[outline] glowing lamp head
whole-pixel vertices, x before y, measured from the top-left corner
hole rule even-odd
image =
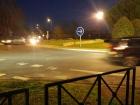
[[[104,18],[104,12],[103,11],[99,11],[95,14],[95,18],[98,20],[103,20]]]
[[[49,18],[47,18],[47,22],[50,23],[51,21],[51,19]]]

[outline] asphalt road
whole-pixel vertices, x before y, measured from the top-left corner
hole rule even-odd
[[[15,46],[9,46],[1,45],[0,48],[0,79],[10,79],[29,80],[35,79],[56,80],[67,79],[69,78],[78,77],[82,75],[86,75],[99,73],[118,69],[123,68],[122,66],[115,65],[110,63],[107,59],[107,52],[94,52],[81,50],[74,51],[72,50],[44,48],[35,47],[23,46],[19,45]],[[140,75],[136,76],[139,77],[139,76]]]
[[[24,46],[16,45],[18,46],[10,46],[0,45],[0,81],[2,80],[6,81],[10,79],[11,80],[27,81],[30,80],[43,80],[51,82],[54,81],[66,79],[83,76],[85,75],[98,74],[104,72],[120,69],[125,67],[110,63],[108,59],[107,60],[108,56],[107,52],[103,52],[99,50],[94,51],[80,50],[61,49],[49,48],[34,47]],[[111,76],[111,78],[107,76],[107,79],[104,77],[110,85],[117,86],[123,76],[122,74],[118,74]],[[139,99],[140,91],[140,83],[139,85],[140,79],[140,68],[138,67],[137,67],[136,88],[136,99]],[[93,82],[93,81],[94,80],[90,81]]]

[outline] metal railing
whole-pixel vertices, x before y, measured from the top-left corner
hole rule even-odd
[[[128,68],[117,70],[112,71],[103,73],[102,74],[98,74],[86,76],[65,80],[60,81],[52,83],[46,84],[45,87],[45,105],[49,105],[49,98],[50,94],[49,89],[52,87],[57,87],[57,105],[62,105],[62,90],[66,92],[73,100],[75,102],[79,105],[85,105],[85,103],[91,93],[91,92],[96,85],[97,87],[97,105],[101,105],[103,104],[102,99],[102,84],[104,84],[108,89],[111,93],[111,97],[109,102],[108,105],[111,105],[113,101],[114,98],[116,98],[116,99],[120,105],[134,105],[135,93],[135,87],[136,73],[136,69],[135,67],[133,68]],[[95,78],[95,80],[92,84],[92,85],[88,91],[88,92],[82,101],[80,102],[64,87],[64,84],[71,83],[78,81],[85,80],[85,79],[89,79],[91,78]],[[125,72],[125,73],[122,77],[120,83],[119,82],[115,91],[114,91],[106,81],[103,76],[113,75],[117,73],[122,73],[120,72]],[[126,80],[126,84],[125,86],[126,90],[125,95],[125,102],[122,102],[120,98],[119,96],[118,98],[118,92],[122,85],[125,80]],[[129,74],[132,72],[132,75]],[[131,93],[131,97],[130,95]]]
[[[7,102],[7,105],[15,105],[17,104],[13,104],[13,97],[19,94],[24,94],[24,99],[25,97],[24,103],[25,105],[29,105],[29,89],[25,88],[24,89],[20,89],[6,92],[0,93],[0,105],[5,105]],[[16,103],[16,102],[15,101],[15,103]]]

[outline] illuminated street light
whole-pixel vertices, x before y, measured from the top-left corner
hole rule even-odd
[[[104,20],[104,12],[102,11],[98,11],[92,16],[96,19],[94,20],[98,20],[100,22]],[[99,30],[99,33],[98,37],[99,39],[101,35],[100,34],[101,34]]]
[[[36,24],[36,28],[39,29],[39,24]]]
[[[95,14],[95,18],[98,20],[103,20],[104,18],[104,12],[103,11],[99,11]]]
[[[36,24],[37,27],[39,27],[39,24]]]
[[[49,23],[50,28],[48,29],[46,37],[47,41],[49,38],[50,31],[49,33],[50,30],[51,32],[52,24],[52,19],[51,18],[47,18],[46,22],[47,20],[47,23]]]
[[[47,22],[50,23],[51,21],[51,19],[49,18],[47,18]]]

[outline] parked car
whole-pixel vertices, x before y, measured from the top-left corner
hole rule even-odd
[[[18,36],[12,36],[10,37],[3,38],[1,39],[1,43],[2,43],[6,45],[13,44],[14,45],[25,44],[26,43],[26,39],[24,37]]]
[[[126,38],[122,38],[111,42],[111,50],[109,54],[109,57],[111,61],[119,62],[125,66],[136,66],[140,61],[140,37],[133,37],[129,38],[130,37]]]

